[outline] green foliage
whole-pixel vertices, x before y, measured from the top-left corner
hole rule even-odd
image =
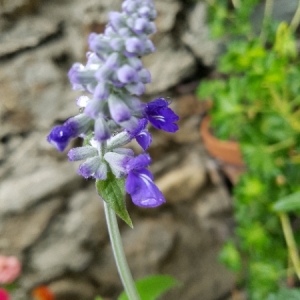
[[[289,213],[291,218],[299,220],[300,216],[300,61],[297,52],[295,33],[287,23],[279,24],[267,16],[263,21],[261,31],[257,33],[253,28],[250,20],[258,0],[239,0],[227,1],[209,0],[209,23],[212,36],[230,42],[226,44],[226,51],[220,56],[216,67],[217,79],[207,79],[202,81],[197,90],[198,99],[212,101],[211,118],[211,128],[218,138],[226,140],[239,140],[247,171],[240,178],[234,189],[234,213],[237,224],[236,228],[237,242],[228,241],[220,254],[220,260],[233,270],[246,276],[247,288],[250,300],[263,300],[295,299],[294,292],[300,298],[298,290],[279,290],[287,278],[287,265],[289,254],[278,216],[282,212]],[[241,272],[241,257],[245,258],[247,270]],[[296,241],[300,242],[300,232],[294,232]]]
[[[173,287],[180,286],[180,283],[173,277],[169,275],[153,275],[136,281],[135,284],[141,300],[155,300]],[[118,300],[129,300],[125,292],[122,292],[118,298]],[[96,296],[95,300],[103,300],[100,296]]]
[[[241,259],[240,254],[235,245],[230,239],[229,241],[227,241],[219,255],[219,260],[223,263],[230,269],[236,272],[241,270]]]
[[[126,208],[125,199],[125,182],[124,178],[117,178],[110,172],[109,172],[106,180],[96,180],[96,188],[98,193],[101,197],[115,212],[118,216],[126,222],[129,226],[133,228],[133,224]]]
[[[293,289],[283,289],[279,290],[279,292],[275,294],[270,294],[266,300],[299,300],[300,298],[300,289],[295,289],[295,288]]]
[[[276,202],[275,202],[273,207],[275,211],[284,212],[293,212],[295,211],[300,212],[300,191],[297,192],[292,194],[291,194],[280,199]]]
[[[144,300],[155,300],[164,293],[174,287],[179,285],[179,282],[174,278],[168,275],[154,275],[142,279],[137,281],[136,284],[137,289],[141,299]],[[118,299],[119,300],[129,300],[125,292],[123,292]]]

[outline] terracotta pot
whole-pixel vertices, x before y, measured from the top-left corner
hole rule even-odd
[[[206,148],[210,155],[223,162],[231,164],[238,166],[244,166],[244,161],[243,163],[242,155],[240,150],[239,143],[234,141],[226,141],[220,140],[213,136],[211,132],[209,127],[210,121],[210,117],[206,116],[202,121],[200,127],[200,133],[204,142]]]

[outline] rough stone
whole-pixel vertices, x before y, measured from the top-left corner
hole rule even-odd
[[[0,33],[0,57],[10,55],[19,51],[38,46],[41,42],[50,37],[58,33],[59,29],[58,23],[53,23],[43,18],[37,17],[35,18],[31,17],[21,19],[19,22],[16,22],[14,27],[10,30],[6,32]]]
[[[35,244],[31,251],[31,266],[36,272],[32,281],[49,280],[61,275],[67,271],[80,272],[87,268],[93,258],[95,249],[107,239],[107,231],[104,219],[103,205],[96,193],[93,186],[92,189],[78,193],[72,198],[67,206],[67,213],[63,213],[57,216],[55,220],[48,229],[46,236]]]
[[[136,279],[137,278],[141,278],[151,274],[159,273],[158,272],[159,267],[165,258],[166,259],[173,247],[175,240],[175,236],[174,225],[171,219],[167,216],[156,219],[145,219],[135,223],[135,230],[128,228],[122,232],[122,236],[125,252],[128,259],[129,265]]]
[[[157,29],[158,32],[161,33],[169,32],[174,27],[176,19],[177,14],[180,10],[182,6],[180,2],[178,1],[157,1],[155,4],[156,9],[158,14],[156,19],[155,22]]]
[[[175,85],[182,80],[190,76],[195,72],[196,68],[196,61],[193,55],[187,50],[183,47],[175,43],[175,42],[170,36],[166,35],[160,35],[155,38],[155,43],[157,51],[150,55],[143,58],[144,63],[146,68],[148,68],[151,74],[152,78],[152,83],[148,85],[146,89],[146,93],[153,94],[161,92]]]
[[[206,170],[199,153],[194,151],[190,152],[182,163],[178,165],[163,176],[157,179],[156,182],[157,185],[164,195],[168,203],[174,204],[179,202],[186,201],[190,201],[196,195],[198,191],[202,189],[205,183],[206,179]]]
[[[49,287],[51,291],[55,294],[55,299],[58,300],[89,300],[94,299],[95,292],[95,288],[91,284],[86,281],[82,279],[76,279],[78,280],[70,279],[61,279],[63,280],[56,281],[50,284]]]
[[[177,223],[177,246],[172,251],[168,260],[161,269],[162,274],[169,274],[175,277],[183,286],[172,290],[162,297],[163,300],[183,299],[188,300],[196,300],[194,299],[209,300],[220,299],[226,295],[231,290],[234,285],[235,279],[234,275],[227,270],[224,266],[219,263],[217,257],[221,247],[222,242],[213,238],[210,232],[203,230],[195,225],[192,210],[188,209],[189,213],[181,223]]]
[[[183,35],[181,37],[182,42],[190,49],[197,58],[201,60],[204,65],[210,66],[214,64],[217,56],[218,51],[218,47],[216,41],[212,41],[209,36],[209,29],[207,25],[206,25],[207,5],[205,2],[197,2],[194,7],[190,11],[187,17],[188,23],[188,30],[184,31]]]
[[[50,221],[54,214],[58,211],[62,204],[62,200],[59,198],[44,203],[33,209],[23,214],[3,219],[0,225],[0,253],[8,255],[15,255],[20,256],[22,251],[26,250],[30,246],[40,237],[47,227]]]
[[[23,14],[35,12],[40,2],[40,0],[3,0],[1,1],[0,12],[0,16],[2,17],[7,15],[15,17],[20,17],[21,14]]]
[[[76,174],[72,165],[69,162],[65,163],[49,166],[47,168],[36,170],[35,173],[29,174],[25,176],[7,179],[2,181],[0,185],[0,213],[1,215],[9,213],[17,213],[21,212],[42,200],[43,198],[48,197],[62,191],[64,189],[79,182],[79,178]]]

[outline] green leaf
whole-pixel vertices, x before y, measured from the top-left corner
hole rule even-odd
[[[222,249],[218,257],[220,261],[226,265],[230,270],[237,272],[241,270],[241,259],[240,254],[237,249],[233,242],[234,241],[229,240],[224,244]]]
[[[103,298],[99,296],[98,296],[93,300],[103,300]]]
[[[299,300],[300,298],[300,289],[282,289],[276,294],[270,294],[267,299],[268,300]]]
[[[167,275],[153,275],[155,276],[150,276],[137,281],[136,283],[136,287],[140,296],[142,300],[155,300],[165,292],[173,287],[177,286],[180,284],[179,283],[176,279],[171,276]],[[118,300],[129,300],[125,292],[124,292],[119,296]]]
[[[125,199],[125,178],[116,178],[113,173],[109,172],[106,180],[96,180],[96,188],[99,194],[102,198],[115,212],[118,216],[122,219],[133,229],[133,225],[131,219],[126,208]]]
[[[284,212],[286,212],[298,210],[300,209],[300,191],[297,192],[282,198],[275,203],[273,207],[275,211]]]

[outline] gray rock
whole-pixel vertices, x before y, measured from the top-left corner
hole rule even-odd
[[[125,252],[131,269],[136,279],[137,278],[141,278],[151,274],[158,273],[158,269],[161,264],[169,255],[173,248],[175,240],[174,224],[168,216],[157,219],[146,219],[134,223],[134,230],[127,228],[122,232],[122,236]]]
[[[156,52],[150,55],[143,58],[144,63],[146,68],[148,68],[151,74],[152,78],[152,83],[147,85],[146,93],[153,94],[161,92],[175,85],[182,80],[186,78],[195,72],[196,68],[196,61],[192,54],[182,46],[176,44],[174,40],[170,36],[166,35],[156,36],[154,43],[157,50]]]
[[[159,268],[163,261],[169,254],[173,247],[175,240],[175,235],[173,222],[167,217],[162,217],[158,219],[133,220],[134,226],[133,230],[128,227],[121,233],[125,252],[129,265],[135,279],[158,273]],[[89,270],[89,274],[103,287],[103,294],[108,290],[113,289],[117,291],[121,289],[120,281],[113,256],[111,246],[108,245],[103,248],[99,254],[97,261],[93,264]]]
[[[58,215],[47,232],[47,235],[33,246],[30,253],[31,259],[31,265],[35,272],[32,281],[49,280],[61,275],[67,271],[80,272],[87,268],[93,257],[94,248],[105,241],[107,237],[107,232],[104,220],[103,205],[95,191],[93,185],[91,189],[76,194],[70,201],[67,207],[67,213]]]
[[[176,248],[171,252],[170,256],[161,269],[160,272],[164,274],[169,274],[175,277],[182,284],[180,288],[173,289],[161,298],[164,300],[178,299],[193,300],[197,299],[208,300],[220,299],[225,295],[233,288],[235,280],[235,276],[227,270],[224,266],[219,263],[217,258],[221,247],[222,241],[215,239],[209,231],[200,229],[194,222],[194,216],[191,208],[188,208],[184,219],[176,225],[177,239]]]
[[[14,27],[10,31],[0,33],[0,57],[12,54],[19,51],[38,46],[42,41],[51,36],[57,33],[59,29],[58,23],[53,23],[43,18],[35,17],[37,18],[29,17],[20,20],[19,22],[16,22]]]
[[[33,209],[25,213],[8,218],[1,219],[0,232],[0,253],[8,255],[15,255],[20,256],[22,252],[34,243],[40,237],[47,227],[50,221],[54,214],[58,212],[59,208],[63,205],[62,199],[58,198],[44,203]]]
[[[174,204],[179,202],[191,200],[203,187],[206,180],[206,169],[198,152],[192,151],[187,156],[184,152],[182,155],[186,157],[182,162],[163,176],[157,179],[156,182],[157,185],[164,195],[168,203]]]
[[[181,39],[184,44],[189,47],[189,48],[197,58],[201,60],[204,65],[208,66],[212,66],[215,62],[218,50],[217,42],[212,40],[209,36],[209,29],[206,24],[207,4],[204,2],[197,2],[194,7],[189,13],[187,17],[188,23],[188,29],[182,34]]]
[[[63,279],[54,282],[49,285],[49,289],[55,294],[55,299],[58,300],[65,300],[69,299],[76,300],[89,300],[94,299],[95,293],[95,289],[92,284],[82,279]]]
[[[30,207],[45,198],[55,194],[79,182],[80,178],[75,172],[74,168],[69,162],[59,164],[50,166],[48,164],[47,168],[35,170],[35,173],[25,175],[27,176],[4,179],[0,184],[0,216],[9,213],[19,213]]]
[[[158,14],[156,19],[155,22],[157,29],[158,33],[164,33],[168,32],[173,29],[173,28],[175,24],[177,14],[182,7],[182,4],[178,1],[170,1],[166,0],[168,1],[159,1],[155,2],[155,6]]]
[[[18,17],[22,14],[34,12],[37,8],[39,4],[40,0],[2,0],[1,3],[0,11],[0,16],[3,17],[2,15],[7,15],[11,16]]]

